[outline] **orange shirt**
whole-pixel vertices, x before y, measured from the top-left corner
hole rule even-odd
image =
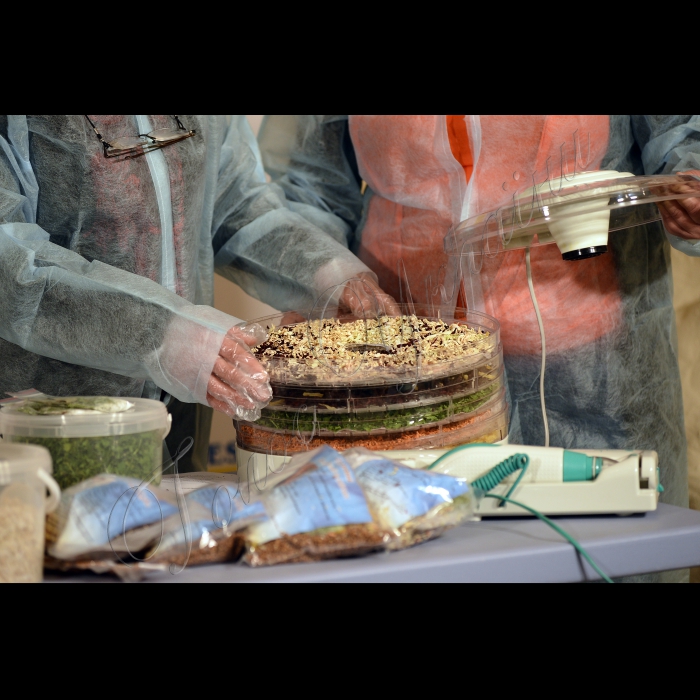
[[[468,136],[465,118],[465,115],[446,115],[447,130],[452,153],[457,161],[461,164],[464,169],[467,183],[468,183],[473,171],[473,158]],[[467,304],[463,281],[460,288],[456,304],[457,308],[466,308]],[[462,316],[459,312],[457,316]]]
[[[456,160],[461,164],[464,169],[467,182],[468,183],[473,171],[473,158],[468,136],[465,119],[465,115],[447,115],[446,117],[448,136],[452,152]]]
[[[607,149],[609,122],[607,115],[480,115],[481,137],[478,175],[476,171],[476,144],[470,143],[469,125],[462,115],[415,115],[396,117],[381,115],[353,115],[349,123],[361,173],[375,195],[371,198],[358,255],[378,276],[381,286],[394,297],[409,296],[416,302],[434,303],[442,283],[446,294],[452,294],[452,268],[443,248],[443,238],[462,210],[461,194],[468,182],[471,209],[477,213],[508,205],[513,192],[528,185],[529,173],[542,180],[547,173],[547,160],[564,156],[570,171],[575,165],[571,142],[578,129],[591,134],[592,150],[590,169],[598,169]],[[621,322],[621,303],[613,252],[586,261],[564,262],[555,244],[532,247],[532,274],[547,337],[548,351],[561,353],[617,331]],[[517,249],[478,258],[484,311],[500,321],[504,351],[512,355],[534,355],[540,352],[540,336],[525,273],[525,250]],[[466,308],[468,297],[459,286],[457,305]],[[447,164],[444,155],[453,155]],[[526,177],[515,178],[517,171]],[[570,144],[562,151],[561,143]],[[471,274],[466,266],[461,272]]]
[[[548,335],[548,347],[561,350],[581,344],[580,337],[593,339],[604,335],[620,323],[620,302],[613,255],[609,253],[601,257],[575,262],[563,262],[557,246],[552,245],[534,249],[532,256],[533,275],[536,287],[547,292],[539,298]],[[488,312],[502,322],[502,338],[506,349],[513,354],[536,351],[540,345],[537,329],[532,323],[533,313],[529,291],[524,281],[525,273],[524,250],[509,251],[497,260],[484,260],[484,271],[494,270],[482,277]],[[473,172],[474,164],[464,115],[446,115],[447,129],[452,155],[463,166],[467,184]],[[580,297],[585,295],[588,301],[574,314],[561,313],[562,300]],[[467,307],[466,293],[462,282],[457,299],[457,307]]]

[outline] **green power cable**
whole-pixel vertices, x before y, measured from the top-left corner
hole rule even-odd
[[[587,552],[576,540],[543,514],[528,506],[520,502],[510,499],[506,497],[493,494],[484,494],[484,497],[499,499],[520,507],[530,512],[547,524],[568,541],[586,560],[595,571],[600,575],[602,579],[608,583],[614,583],[611,578],[606,575],[593,561]]]
[[[521,469],[521,472],[514,483],[506,494],[505,498],[510,497],[522,479],[529,465],[530,460],[528,455],[521,453],[516,453],[497,464],[484,475],[472,482],[472,486],[485,492],[491,490],[506,478],[516,471]]]
[[[509,498],[521,480],[529,464],[529,456],[522,453],[517,453],[505,459],[496,465],[480,478],[475,480],[471,484],[477,494],[481,491],[483,496],[500,500],[500,508],[506,502],[518,506],[531,513],[547,524],[571,544],[601,577],[606,583],[613,583],[612,579],[605,574],[593,561],[590,556],[577,540],[571,536],[542,513],[524,504]],[[519,469],[522,471],[505,496],[486,493],[497,485],[504,479]]]

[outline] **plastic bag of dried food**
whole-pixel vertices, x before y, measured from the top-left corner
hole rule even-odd
[[[200,488],[192,491],[185,496],[188,517],[183,518],[182,513],[172,516],[165,522],[163,535],[144,557],[149,565],[167,563],[174,574],[173,566],[185,566],[238,560],[243,551],[244,539],[239,531],[253,523],[268,519],[265,509],[260,501],[245,502],[235,485],[222,484]]]
[[[285,467],[290,476],[260,498],[269,519],[250,525],[245,532],[246,546],[244,561],[253,566],[313,561],[331,558],[361,555],[383,548],[388,535],[374,522],[362,489],[357,482],[350,466],[341,454],[329,447],[325,446],[301,456]]]
[[[364,491],[375,521],[380,527],[394,534],[387,544],[387,549],[401,549],[436,537],[446,530],[459,524],[472,517],[475,505],[473,493],[467,480],[428,471],[412,469],[364,448],[356,448],[342,453],[344,457],[354,470],[357,481]]]
[[[50,558],[61,560],[96,558],[117,558],[121,555],[142,551],[161,535],[165,520],[179,511],[174,495],[156,487],[144,485],[139,479],[108,474],[100,474],[62,491],[60,506],[47,516],[46,525],[47,552]]]
[[[72,574],[84,572],[91,572],[97,574],[113,574],[123,581],[128,582],[137,582],[146,578],[149,574],[158,573],[163,574],[167,573],[168,565],[163,563],[153,565],[148,562],[126,563],[117,559],[94,558],[90,557],[70,560],[57,559],[47,556],[44,562],[44,568],[56,572]]]

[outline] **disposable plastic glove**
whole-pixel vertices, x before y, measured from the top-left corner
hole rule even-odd
[[[663,201],[657,203],[666,229],[670,234],[689,240],[700,239],[700,197],[689,197],[684,199]],[[679,192],[689,192],[697,190],[700,183],[691,182],[687,185],[678,185],[673,187]],[[700,179],[700,171],[695,170],[677,174],[691,175]]]
[[[257,420],[261,416],[260,409],[268,403],[272,396],[268,375],[258,360],[249,352],[250,348],[264,341],[267,337],[265,330],[258,324],[236,325],[226,333],[214,365],[207,387],[207,401],[211,407],[231,417],[249,421]]]
[[[362,272],[347,281],[341,293],[339,302],[341,309],[347,309],[355,316],[359,318],[368,317],[375,317],[381,314],[396,316],[400,315],[400,309],[395,300],[381,289],[374,274]]]

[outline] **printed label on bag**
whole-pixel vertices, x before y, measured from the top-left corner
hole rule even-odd
[[[249,539],[259,544],[287,535],[309,532],[323,528],[370,523],[372,518],[362,489],[356,480],[352,468],[342,456],[330,447],[323,447],[309,464],[301,468],[293,477],[279,485],[262,499],[271,522],[252,525],[249,531]]]
[[[252,521],[267,518],[264,507],[260,501],[245,503],[237,487],[229,485],[220,485],[220,486],[201,488],[191,492],[186,497],[187,502],[197,503],[204,507],[210,515],[210,526],[215,529],[224,527],[238,529],[244,527]]]
[[[267,518],[264,506],[260,501],[245,503],[235,486],[222,485],[206,487],[191,491],[185,498],[191,519],[189,524],[183,526],[180,517],[173,517],[166,523],[164,535],[157,550],[161,553],[173,547],[184,547],[189,539],[194,548],[200,548],[212,539],[208,536],[224,528],[227,533],[232,533]]]
[[[448,503],[469,491],[469,484],[464,480],[438,473],[408,468],[386,459],[368,460],[355,468],[355,475],[371,506],[378,516],[382,524],[396,529],[414,518],[424,515],[437,506]]]

